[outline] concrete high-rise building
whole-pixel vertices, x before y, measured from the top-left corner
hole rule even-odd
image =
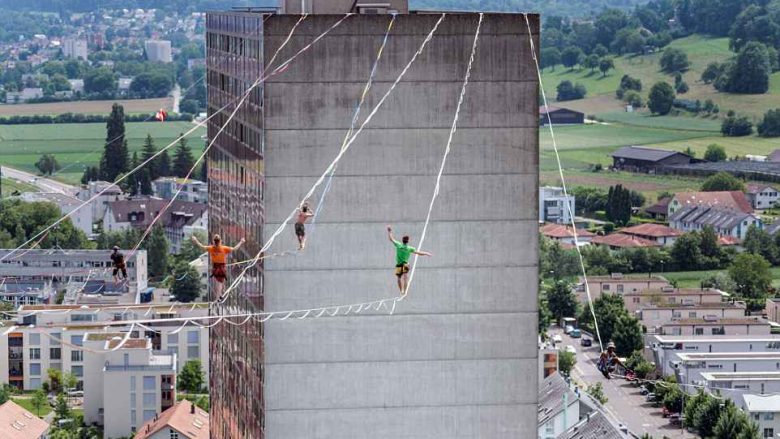
[[[156,62],[168,63],[172,62],[171,42],[167,40],[147,40],[145,43],[145,49],[147,58],[149,61]]]
[[[67,58],[74,58],[78,59],[87,60],[88,58],[88,45],[86,39],[66,39],[62,41],[62,46],[63,56]]]
[[[538,142],[538,85],[523,14],[485,14],[471,78],[424,248],[435,256],[421,260],[409,295],[390,316],[387,311],[325,318],[254,321],[242,326],[218,324],[210,335],[211,438],[522,438],[537,428]],[[296,309],[347,304],[397,296],[393,249],[384,226],[392,223],[396,236],[411,235],[413,245],[419,240],[458,99],[478,21],[478,14],[448,14],[415,64],[341,160],[325,204],[304,250],[295,257],[268,259],[250,271],[225,304],[212,310],[219,314]],[[338,152],[392,16],[366,13],[352,16],[253,93],[216,141],[209,154],[210,232],[220,233],[228,246],[246,237],[248,241],[233,260],[250,258],[293,209]],[[300,16],[268,15],[251,11],[210,12],[207,16],[207,70],[210,115],[227,105],[209,124],[208,135],[212,140],[234,109],[234,103],[261,74]],[[438,14],[398,14],[360,120],[372,110],[440,18]],[[271,68],[279,65],[344,16],[314,14],[303,20]],[[297,246],[291,224],[269,251],[293,250]],[[539,16],[529,15],[533,39],[538,40]]]

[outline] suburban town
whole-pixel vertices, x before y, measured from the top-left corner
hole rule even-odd
[[[548,439],[780,439],[780,0],[390,0],[384,3],[340,0],[192,1],[0,0],[0,439],[529,438]]]

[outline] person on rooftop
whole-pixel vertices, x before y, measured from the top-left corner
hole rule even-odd
[[[403,236],[401,242],[397,241],[392,234],[392,228],[389,224],[387,227],[388,237],[395,247],[396,251],[396,255],[395,276],[396,274],[399,289],[402,296],[406,295],[408,286],[408,280],[409,266],[408,262],[411,255],[413,254],[421,256],[432,256],[431,252],[419,251],[415,248],[409,245],[410,237],[408,236]]]
[[[226,264],[227,255],[232,252],[240,248],[245,241],[243,237],[235,247],[226,246],[221,244],[221,237],[216,233],[212,238],[213,245],[205,245],[200,242],[195,235],[192,235],[192,241],[198,246],[209,253],[212,264],[212,270],[211,275],[215,280],[215,298],[221,297],[227,275]]]
[[[127,273],[125,259],[124,255],[118,250],[120,250],[119,246],[114,246],[113,251],[110,256],[112,261],[113,271],[112,275],[115,283],[118,284],[119,282],[119,273],[121,272],[123,282],[127,280]]]

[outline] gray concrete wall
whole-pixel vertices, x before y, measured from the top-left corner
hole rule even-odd
[[[272,321],[265,324],[266,438],[528,438],[536,429],[537,369],[537,266],[538,128],[536,79],[523,15],[486,15],[469,86],[425,246],[435,257],[421,259],[408,298],[398,304],[395,315],[379,312],[319,319]],[[393,246],[387,241],[385,224],[393,224],[396,236],[408,234],[418,243],[456,105],[477,21],[477,15],[449,15],[426,50],[342,160],[316,226],[308,226],[309,241],[306,251],[296,256],[265,261],[265,310],[279,310],[346,304],[396,296]],[[355,16],[265,86],[265,237],[270,236],[337,154],[390,16]],[[419,46],[438,16],[400,15],[390,38],[362,118],[367,115]],[[279,58],[285,59],[340,17],[310,16]],[[266,59],[288,32],[297,17],[273,16],[266,21]],[[271,250],[295,249],[293,229],[289,226]],[[538,31],[538,17],[533,16],[532,28]]]

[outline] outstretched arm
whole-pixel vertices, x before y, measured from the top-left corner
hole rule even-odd
[[[423,251],[416,251],[412,253],[416,254],[414,255],[425,256],[432,256],[432,253]]]
[[[396,241],[392,233],[392,229],[390,225],[387,226],[388,237],[390,241],[394,243]]]
[[[232,251],[238,250],[242,245],[246,242],[244,238],[242,238],[237,245],[232,248]]]
[[[193,234],[191,237],[192,242],[194,243],[202,249],[207,249],[207,246],[201,243],[195,235]]]

